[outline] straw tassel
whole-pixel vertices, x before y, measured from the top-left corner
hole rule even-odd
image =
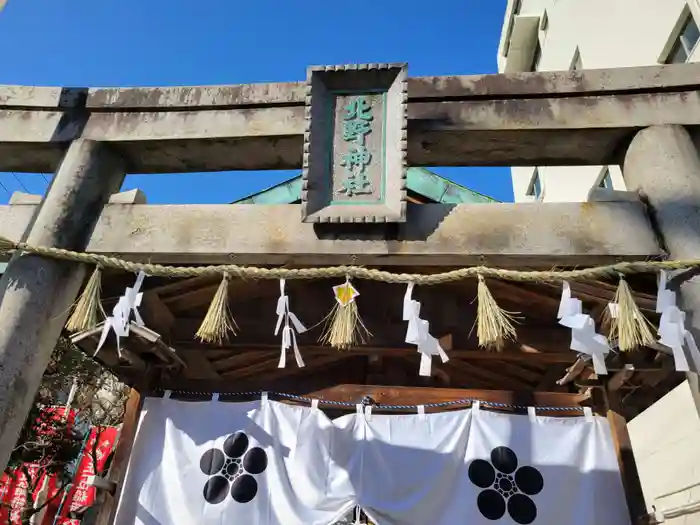
[[[514,313],[508,312],[500,308],[488,288],[482,275],[478,275],[477,302],[477,315],[476,322],[478,343],[480,347],[498,351],[502,350],[506,340],[516,340],[516,333],[513,323],[516,319]]]
[[[225,273],[221,283],[215,294],[203,321],[196,334],[196,336],[200,341],[220,345],[229,339],[229,333],[236,335],[236,331],[238,327],[230,311],[228,300],[228,295],[229,275]]]
[[[101,304],[101,277],[102,269],[97,265],[77,302],[74,305],[70,316],[66,324],[66,329],[74,333],[86,331],[95,328],[106,316]]]
[[[604,322],[610,327],[609,334],[609,340],[617,340],[619,350],[625,352],[634,350],[640,347],[653,345],[656,341],[653,332],[653,326],[640,310],[636,303],[632,292],[623,275],[620,275],[619,283],[614,300],[605,311]]]
[[[4,237],[0,236],[0,253],[5,253],[13,251],[17,249],[17,243],[14,242]]]
[[[347,278],[345,284],[333,287],[336,301],[332,309],[322,322],[325,322],[324,330],[319,340],[321,343],[340,350],[345,350],[351,347],[364,344],[368,338],[372,336],[363,323],[355,299],[359,294]]]

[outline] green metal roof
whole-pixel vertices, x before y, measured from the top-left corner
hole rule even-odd
[[[423,168],[409,168],[407,174],[407,184],[408,190],[436,203],[456,204],[463,203],[493,203],[498,201],[462,186]],[[301,200],[301,174],[277,185],[248,196],[234,202],[236,204],[289,204]]]

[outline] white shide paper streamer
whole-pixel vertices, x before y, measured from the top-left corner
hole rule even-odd
[[[277,303],[276,312],[278,316],[274,334],[277,335],[282,327],[282,337],[279,364],[278,368],[286,368],[286,354],[288,349],[292,348],[297,365],[300,368],[305,366],[304,362],[298,347],[297,342],[296,335],[308,330],[300,321],[295,314],[290,311],[289,304],[289,298],[285,291],[285,279],[280,279],[280,296]]]
[[[659,284],[657,294],[656,312],[661,314],[659,325],[659,343],[671,348],[673,355],[676,370],[680,372],[691,371],[684,347],[686,347],[694,365],[695,371],[700,371],[700,353],[693,336],[685,327],[685,313],[678,308],[676,293],[671,290],[667,289],[669,275],[667,271],[661,269],[659,277]]]
[[[591,357],[595,373],[599,375],[607,375],[607,370],[605,363],[605,356],[611,351],[606,336],[596,333],[594,320],[588,315],[582,312],[582,302],[578,299],[572,297],[569,283],[565,281],[563,285],[562,295],[558,313],[559,324],[571,328],[572,338],[570,348],[575,351],[585,354]]]
[[[140,291],[146,275],[142,270],[137,276],[136,281],[133,287],[127,287],[124,294],[120,297],[111,314],[105,321],[99,342],[94,355],[98,355],[97,354],[106,341],[110,331],[113,331],[116,337],[117,352],[120,357],[122,356],[120,341],[121,338],[129,336],[130,318],[132,312],[134,315],[135,323],[140,326],[145,326],[144,322],[138,310],[144,294]]]
[[[429,333],[429,322],[420,318],[420,310],[421,306],[419,302],[412,299],[413,283],[409,283],[405,294],[403,306],[403,320],[408,321],[408,325],[405,342],[416,345],[421,357],[419,372],[420,376],[431,376],[432,356],[438,355],[444,364],[450,359],[439,343],[439,341]]]

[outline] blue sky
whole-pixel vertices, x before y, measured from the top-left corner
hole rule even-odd
[[[4,11],[0,13],[0,49],[4,50],[0,74],[0,83],[73,86],[145,86],[226,84],[303,80],[307,65],[379,62],[408,62],[411,76],[491,73],[496,71],[496,54],[506,0],[383,0],[347,2],[284,0],[9,0]],[[125,188],[140,187],[152,203],[224,203],[293,177],[297,172],[231,172],[223,173],[128,176]],[[437,172],[471,188],[501,200],[513,200],[508,168],[435,168]],[[11,191],[43,192],[47,184],[44,174],[0,174],[0,203],[6,202]]]

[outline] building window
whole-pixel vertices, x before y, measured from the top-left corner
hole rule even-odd
[[[535,168],[530,184],[526,193],[526,195],[535,199],[540,200],[542,196],[542,185],[538,169]]]
[[[510,19],[508,24],[503,54],[504,57],[507,57],[509,51],[510,43],[515,17],[519,14],[521,7],[521,0],[514,0],[513,8]]]
[[[541,58],[542,51],[540,46],[539,39],[537,39],[535,49],[533,55],[532,63],[530,67],[530,71],[534,72],[538,71]]]
[[[575,51],[574,56],[571,63],[570,70],[571,71],[578,71],[583,69],[583,67],[580,52],[578,46]]]
[[[613,189],[613,185],[611,176],[608,166],[603,171],[603,172],[598,184],[598,188],[606,189],[611,190]]]
[[[672,47],[666,62],[670,64],[679,63],[684,63],[687,61],[700,38],[700,31],[691,13],[688,13],[687,18],[682,27],[679,34],[675,39]]]

